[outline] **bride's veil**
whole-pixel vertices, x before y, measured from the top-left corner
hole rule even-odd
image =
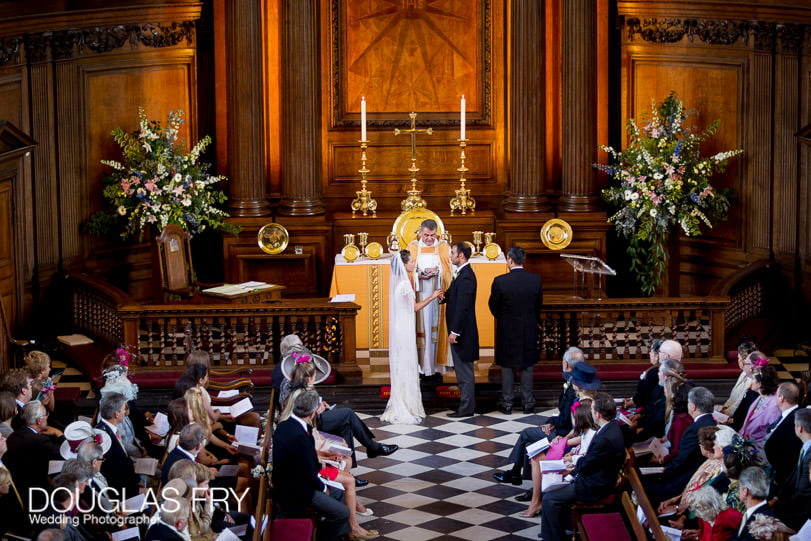
[[[399,252],[394,252],[392,256],[389,286],[389,344],[390,358],[399,358],[402,333],[405,325],[415,326],[413,303],[413,298],[406,294],[411,288],[409,276]]]

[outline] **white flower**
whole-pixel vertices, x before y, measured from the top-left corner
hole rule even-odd
[[[657,209],[654,208],[650,210],[650,216],[654,218],[657,216]]]
[[[632,199],[632,193],[630,190],[626,190],[624,196],[625,194],[625,200],[627,201]]]
[[[633,192],[630,197],[631,201],[635,201],[639,198],[639,194],[637,192]]]
[[[183,178],[181,174],[180,173],[176,173],[172,181],[175,183],[181,183]]]
[[[180,203],[184,206],[187,207],[191,206],[192,202],[191,199],[185,199]]]
[[[661,180],[663,177],[662,173],[658,172],[653,175],[654,179],[659,180]]]
[[[118,214],[122,216],[126,215],[126,208],[123,206],[119,206],[117,209]]]

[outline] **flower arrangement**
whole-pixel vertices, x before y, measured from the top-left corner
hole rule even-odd
[[[702,227],[712,228],[713,224],[726,219],[730,203],[728,190],[717,190],[709,182],[711,175],[722,171],[730,158],[742,153],[741,149],[720,152],[708,157],[701,157],[700,144],[717,132],[720,122],[716,120],[698,133],[686,126],[688,115],[680,99],[673,92],[659,105],[653,99],[650,113],[643,117],[644,123],[641,128],[632,118],[627,121],[627,131],[631,141],[621,153],[609,146],[599,147],[610,154],[612,164],[593,164],[597,168],[608,173],[615,182],[603,191],[603,198],[611,205],[619,209],[607,220],[615,224],[619,234],[630,240],[627,250],[631,264],[630,270],[636,275],[643,294],[651,296],[662,280],[668,257],[665,247],[668,236],[677,224],[686,236],[702,235]]]
[[[85,228],[91,233],[103,235],[113,230],[119,231],[122,238],[136,237],[141,240],[145,228],[154,227],[159,230],[171,223],[178,224],[193,235],[209,227],[235,234],[239,232],[239,227],[225,221],[229,214],[215,206],[226,201],[225,193],[213,188],[214,184],[227,179],[223,176],[211,175],[208,171],[209,165],[199,161],[200,155],[211,142],[210,136],[203,137],[189,152],[178,138],[179,129],[183,122],[183,111],[170,111],[165,127],[158,121],[149,121],[143,108],[138,107],[139,129],[129,134],[119,127],[112,131],[113,137],[122,150],[124,161],[104,160],[100,162],[113,170],[104,180],[103,195],[110,207],[91,216]]]

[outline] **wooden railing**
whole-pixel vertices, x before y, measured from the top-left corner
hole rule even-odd
[[[137,351],[140,369],[159,370],[182,366],[187,353],[193,349],[201,349],[211,353],[212,367],[230,367],[240,365],[272,366],[280,357],[278,348],[281,337],[295,332],[310,349],[326,358],[343,372],[353,373],[358,370],[355,361],[355,315],[360,307],[353,303],[331,303],[326,299],[296,299],[263,304],[179,304],[163,305],[135,304],[127,295],[116,288],[86,275],[70,275],[68,279],[70,323],[76,331],[113,345],[123,343]]]
[[[673,298],[610,298],[599,300],[578,300],[562,296],[545,296],[540,323],[539,349],[544,360],[560,360],[568,347],[575,344],[583,350],[588,360],[638,360],[647,358],[649,345],[654,339],[671,338],[683,344],[685,359],[707,358],[720,359],[724,358],[725,312],[729,303],[729,297]]]

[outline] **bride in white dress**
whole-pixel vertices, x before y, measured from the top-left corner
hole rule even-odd
[[[416,340],[416,322],[415,313],[430,303],[433,299],[442,296],[442,291],[438,290],[421,302],[415,304],[415,293],[412,281],[416,264],[408,250],[403,250],[392,255],[389,292],[389,358],[391,385],[390,397],[384,412],[379,419],[390,424],[419,424],[425,416],[421,395],[418,368],[418,358]]]

